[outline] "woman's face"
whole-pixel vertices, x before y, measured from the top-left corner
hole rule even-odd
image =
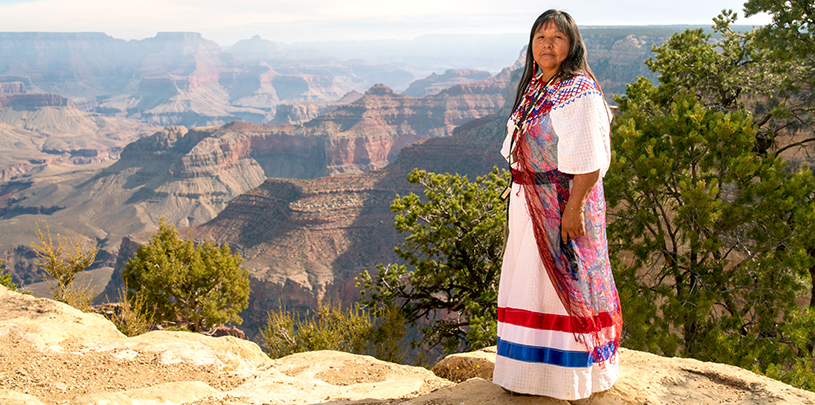
[[[544,78],[548,79],[555,75],[559,70],[561,64],[569,54],[571,41],[568,35],[560,31],[554,23],[549,21],[538,29],[534,35],[532,45],[533,58],[542,71]]]

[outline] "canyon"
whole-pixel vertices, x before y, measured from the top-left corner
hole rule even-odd
[[[240,328],[254,339],[268,312],[281,306],[302,313],[329,299],[350,303],[359,295],[354,276],[380,265],[398,261],[392,249],[405,238],[394,230],[390,203],[398,195],[422,192],[404,179],[412,169],[463,174],[472,179],[506,163],[498,154],[523,55],[502,70],[462,56],[460,48],[449,53],[471,67],[429,62],[438,55],[411,64],[384,52],[369,60],[331,55],[348,44],[281,44],[255,37],[224,48],[194,33],[163,33],[141,41],[124,41],[93,33],[0,33],[0,244],[3,269],[28,291],[41,282],[30,245],[38,226],[57,235],[91,239],[102,246],[90,273],[99,276],[96,303],[117,298],[124,263],[153,235],[160,217],[177,226],[183,237],[225,243],[241,255],[250,274],[251,297]],[[547,399],[512,396],[490,383],[487,373],[495,352],[488,348],[446,365],[447,372],[387,364],[362,356],[317,351],[269,361],[254,342],[173,332],[152,332],[142,338],[125,338],[100,316],[81,313],[58,303],[0,289],[0,343],[4,361],[23,373],[3,375],[0,402],[28,403],[161,401],[173,403],[266,403],[269,390],[284,392],[277,402],[297,394],[311,403],[397,404],[488,403],[556,403]],[[624,378],[609,393],[595,397],[592,403],[730,402],[735,403],[813,403],[811,394],[733,367],[682,359],[667,359],[623,349]],[[613,28],[585,27],[583,31],[594,71],[609,100],[639,75],[657,79],[642,63],[653,45],[662,44],[678,27]],[[170,399],[162,391],[190,394]],[[428,46],[433,41],[424,37],[414,43]]]
[[[404,237],[393,230],[393,214],[388,206],[396,195],[420,191],[404,179],[412,168],[467,175],[471,180],[504,163],[497,152],[525,53],[516,54],[514,64],[493,75],[483,70],[436,68],[422,80],[413,80],[421,60],[412,65],[337,58],[300,44],[285,46],[255,36],[225,49],[195,33],[164,33],[139,41],[123,41],[95,33],[0,33],[0,137],[5,177],[0,186],[0,259],[17,284],[33,285],[40,281],[29,245],[39,224],[60,235],[91,239],[102,246],[93,269],[103,275],[97,302],[117,296],[122,268],[140,242],[146,244],[160,217],[177,226],[186,237],[226,242],[245,258],[253,290],[249,309],[243,313],[250,336],[269,310],[281,304],[298,310],[313,309],[321,299],[354,300],[355,275],[396,259],[391,249]],[[667,39],[676,27],[638,30],[592,28],[583,30],[592,64],[609,100],[640,74],[650,74],[641,62],[650,55],[650,47]],[[41,139],[26,149],[20,140]]]
[[[124,147],[115,160],[64,167],[60,173],[34,170],[17,176],[3,184],[0,193],[4,198],[3,225],[10,231],[0,236],[0,246],[7,246],[2,259],[15,279],[26,285],[38,279],[31,262],[33,254],[28,247],[36,221],[48,223],[54,232],[91,238],[100,243],[102,251],[97,267],[112,267],[124,236],[152,230],[160,217],[179,227],[200,225],[214,218],[232,199],[261,185],[268,178],[330,179],[342,173],[362,173],[385,167],[397,158],[404,147],[424,139],[449,137],[457,126],[490,113],[502,105],[510,71],[506,70],[483,81],[453,86],[434,95],[418,98],[398,94],[382,84],[373,86],[353,102],[336,106],[334,110],[302,124],[263,125],[237,121],[221,126],[197,127],[169,126],[151,135],[140,138]],[[43,166],[55,171],[53,164]]]
[[[125,117],[155,125],[181,125],[187,127],[222,125],[235,120],[259,124],[286,123],[285,115],[291,115],[291,107],[284,107],[284,116],[276,118],[277,107],[314,103],[332,103],[351,93],[362,93],[375,84],[382,83],[398,92],[417,97],[435,93],[449,86],[482,80],[513,63],[526,44],[525,35],[481,36],[429,36],[410,41],[371,40],[365,41],[282,44],[255,36],[224,48],[194,32],[161,32],[150,38],[127,41],[99,33],[0,32],[0,93],[54,93],[69,99],[81,110],[111,117]],[[651,46],[663,43],[673,32],[686,27],[585,27],[583,31],[590,62],[605,89],[611,94],[624,93],[624,84],[635,80],[638,75],[655,78],[641,62],[650,55]],[[311,107],[312,114],[325,112]],[[439,82],[427,89],[429,82]]]

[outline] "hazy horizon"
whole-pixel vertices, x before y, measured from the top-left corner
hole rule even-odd
[[[567,3],[568,7],[525,0],[504,1],[454,0],[444,2],[425,0],[417,0],[408,5],[366,0],[349,0],[341,2],[322,0],[237,0],[227,3],[214,0],[140,0],[123,3],[98,0],[0,0],[0,26],[4,32],[102,32],[112,37],[127,40],[152,38],[159,32],[196,32],[222,46],[230,46],[259,34],[263,39],[286,44],[305,42],[384,40],[414,40],[426,35],[525,34],[539,13],[548,8],[558,8],[571,13],[581,27],[692,25],[712,25],[712,19],[724,9],[732,9],[740,14],[739,25],[762,25],[771,22],[766,14],[743,19],[743,0],[691,0],[659,3],[642,0],[623,0],[615,2],[596,0],[578,0]]]

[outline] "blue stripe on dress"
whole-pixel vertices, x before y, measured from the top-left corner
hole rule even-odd
[[[535,363],[541,363],[566,367],[581,368],[590,367],[593,362],[588,352],[582,351],[570,351],[562,350],[546,347],[530,346],[506,341],[499,338],[497,344],[497,354],[501,356],[520,361]],[[609,354],[614,352],[615,346],[613,342],[596,349]]]

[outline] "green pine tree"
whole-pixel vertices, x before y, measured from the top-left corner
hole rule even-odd
[[[207,241],[196,246],[191,240],[183,241],[174,226],[166,223],[162,218],[159,223],[159,230],[149,243],[138,248],[136,256],[127,262],[123,277],[130,291],[130,299],[135,299],[135,293],[139,293],[144,306],[154,311],[152,318],[157,323],[175,324],[179,320],[194,332],[204,328],[228,322],[242,323],[239,313],[248,306],[249,288],[249,275],[247,270],[241,267],[242,259],[238,253],[232,254],[227,244],[219,246]]]
[[[811,389],[812,373],[805,365],[812,358],[813,324],[812,310],[799,308],[795,299],[808,293],[814,238],[815,209],[812,202],[815,184],[807,165],[790,166],[779,155],[785,148],[776,137],[794,121],[789,105],[799,96],[790,92],[791,81],[779,73],[795,67],[795,61],[778,59],[757,40],[757,32],[737,33],[728,28],[736,17],[727,12],[715,20],[723,39],[717,42],[697,29],[676,34],[664,46],[655,48],[656,56],[648,62],[650,69],[661,73],[658,87],[643,78],[629,86],[625,96],[617,99],[621,113],[613,125],[612,147],[614,158],[604,183],[610,208],[609,240],[625,318],[624,343],[627,347],[732,364],[777,376]]]
[[[407,177],[408,181],[424,187],[424,199],[412,193],[406,196],[397,196],[390,208],[396,213],[395,230],[407,234],[406,241],[395,248],[395,252],[406,264],[379,265],[376,276],[365,272],[358,278],[364,289],[362,299],[370,308],[400,306],[411,325],[421,324],[423,344],[450,352],[459,348],[478,349],[496,343],[497,298],[506,215],[506,204],[499,196],[508,183],[509,173],[497,169],[471,183],[463,176],[447,174],[436,174],[414,169]]]

